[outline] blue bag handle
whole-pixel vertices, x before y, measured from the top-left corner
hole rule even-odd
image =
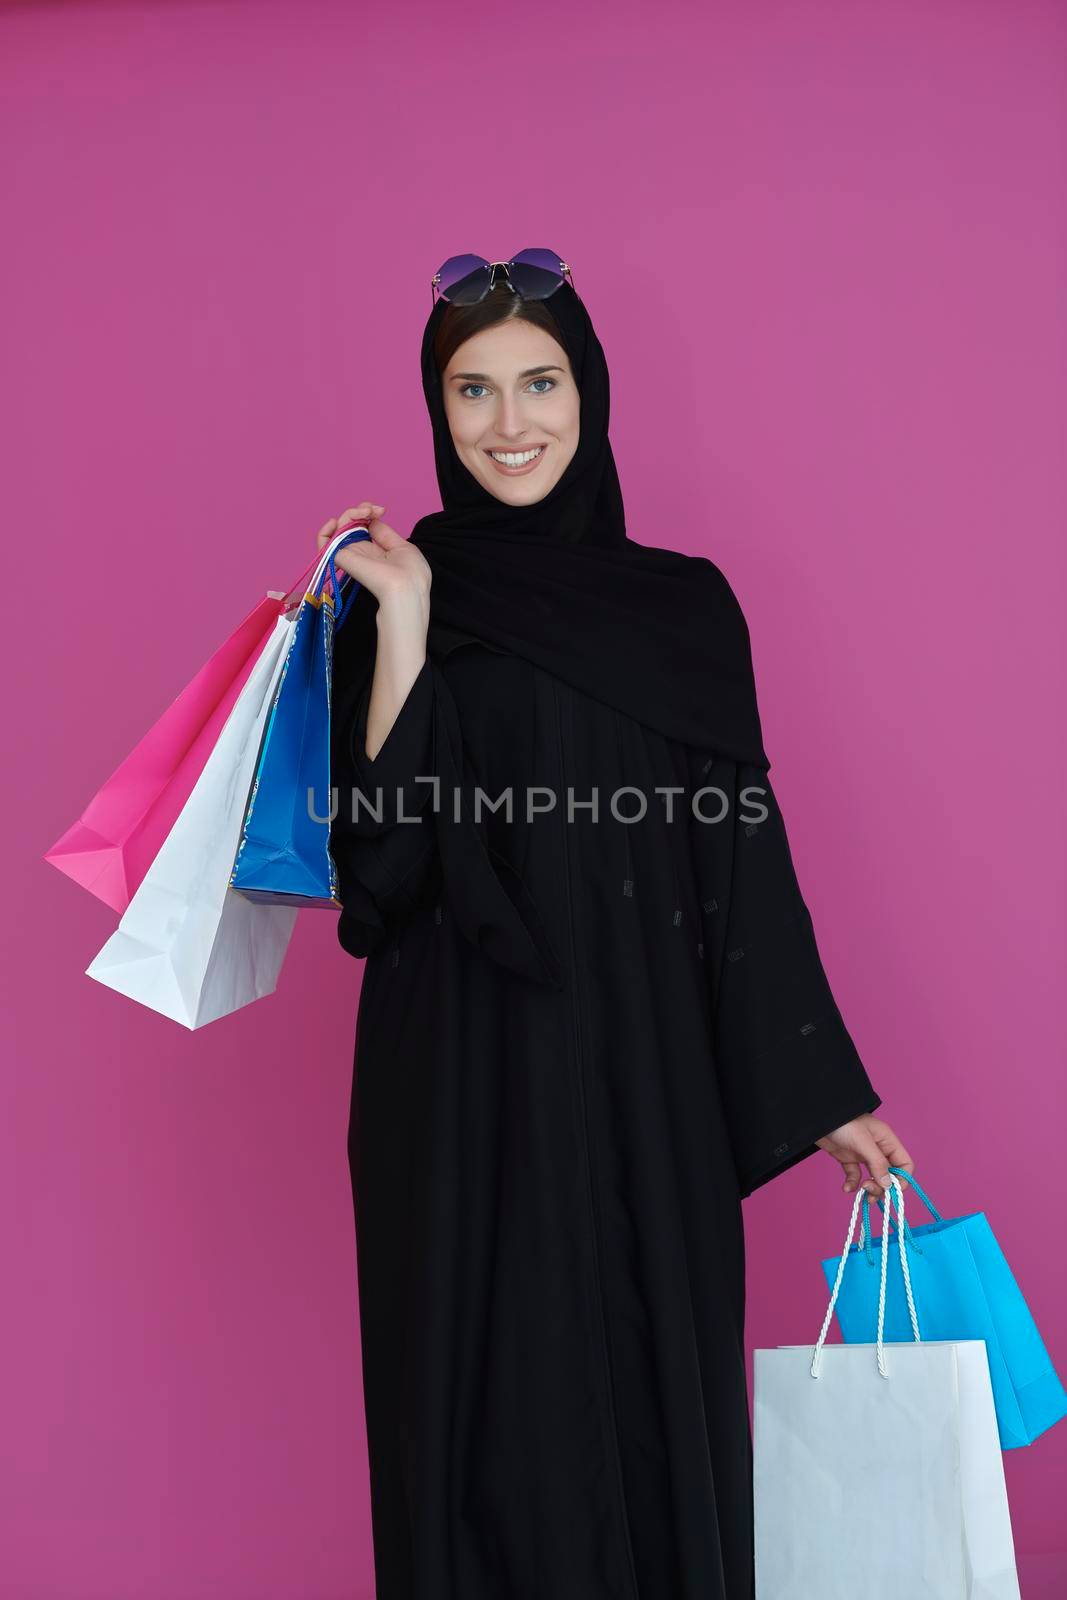
[[[338,550],[351,543],[370,540],[371,536],[365,527],[357,526],[345,534],[331,553],[314,588],[314,594],[316,598],[322,593],[327,575],[330,577],[335,598],[339,596],[340,584],[334,558]],[[353,598],[361,587],[360,583],[348,573],[342,575],[350,580],[344,600],[335,616],[334,629],[338,629],[349,611]]]
[[[314,587],[309,593],[318,598],[325,588],[326,574],[330,574],[330,580],[333,585],[334,603],[341,593],[341,581],[338,577],[338,569],[333,557],[348,544],[357,544],[364,539],[370,539],[370,534],[363,525],[351,527],[330,553]],[[349,586],[344,593],[344,602],[333,620],[334,632],[339,628],[349,612],[350,605],[363,586],[349,573],[342,573],[342,578],[349,578]]]
[[[926,1206],[933,1218],[938,1221],[943,1220],[941,1214],[912,1174],[900,1167],[890,1166],[889,1171],[897,1175],[912,1187]],[[871,1236],[868,1192],[863,1190],[863,1230],[865,1255],[869,1265],[875,1264],[871,1248]],[[895,1225],[893,1214],[893,1194],[889,1191],[889,1214],[886,1218],[885,1204],[881,1198],[877,1202],[884,1219],[883,1228],[891,1231]],[[906,1218],[904,1222],[904,1234],[907,1244],[919,1254],[923,1254],[922,1248],[915,1240]]]

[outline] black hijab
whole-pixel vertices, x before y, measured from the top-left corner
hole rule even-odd
[[[519,654],[572,686],[670,737],[766,768],[747,626],[739,604],[722,572],[708,559],[635,543],[626,536],[622,494],[608,433],[610,386],[606,357],[583,302],[566,282],[543,303],[554,316],[581,396],[579,445],[561,478],[540,501],[515,507],[496,499],[458,458],[447,420],[432,342],[449,303],[438,299],[424,329],[421,352],[422,383],[433,430],[435,462],[443,509],[420,518],[410,536],[432,569],[429,652],[441,651],[458,636],[477,638]]]
[[[671,738],[766,769],[746,621],[723,573],[708,559],[636,544],[626,537],[622,496],[608,434],[609,382],[606,359],[584,306],[568,283],[549,298],[581,396],[580,443],[560,480],[539,502],[517,508],[496,500],[461,463],[452,442],[431,343],[448,302],[436,302],[422,338],[422,379],[431,421],[443,510],[421,518],[410,535],[432,568],[427,668],[432,686],[433,770],[443,785],[443,803],[432,811],[447,899],[466,937],[492,960],[532,981],[558,988],[565,982],[530,887],[487,849],[483,820],[476,824],[467,801],[457,806],[451,796],[463,790],[466,767],[460,715],[439,662],[456,643],[471,638],[512,651],[586,694]],[[356,594],[335,642],[334,769],[343,774],[359,696],[368,692],[376,651],[373,596],[364,588]],[[343,858],[343,822],[337,822],[330,844]]]

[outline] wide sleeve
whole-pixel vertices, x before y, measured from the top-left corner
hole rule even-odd
[[[354,958],[368,955],[404,922],[434,881],[436,860],[435,831],[430,813],[435,765],[432,666],[428,657],[412,684],[382,746],[373,760],[366,755],[366,727],[373,673],[365,671],[359,685],[335,683],[337,714],[331,717],[331,782],[337,789],[337,808],[330,834],[330,850],[336,865],[342,909],[338,924],[338,941]]]
[[[700,902],[705,966],[709,985],[715,1062],[742,1196],[747,1195],[816,1151],[815,1139],[881,1104],[836,1004],[818,950],[812,919],[799,886],[783,818],[765,769],[691,749],[691,809],[688,823]]]

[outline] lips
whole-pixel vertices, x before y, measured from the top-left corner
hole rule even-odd
[[[539,449],[539,454],[525,464],[518,466],[509,466],[497,460],[488,449],[485,453],[496,470],[504,475],[513,476],[523,475],[535,469],[544,458],[547,448],[545,444],[538,446],[525,447],[526,449],[535,448]],[[511,453],[524,453],[516,451]]]

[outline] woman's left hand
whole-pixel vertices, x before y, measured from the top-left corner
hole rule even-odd
[[[846,1192],[853,1192],[861,1182],[861,1163],[865,1163],[871,1176],[862,1182],[872,1199],[880,1199],[893,1182],[888,1170],[891,1165],[913,1173],[914,1164],[903,1144],[888,1123],[871,1113],[865,1113],[813,1142],[843,1165],[845,1176],[843,1187]]]

